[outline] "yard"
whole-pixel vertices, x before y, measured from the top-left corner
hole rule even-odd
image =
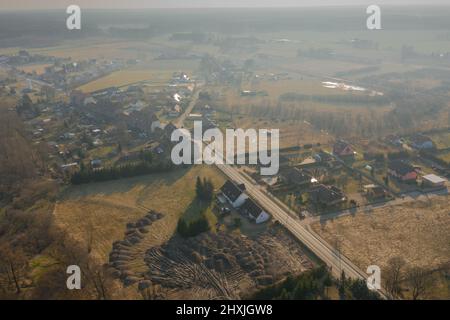
[[[448,210],[448,195],[441,198],[425,201],[419,201],[381,208],[342,217],[337,219],[317,223],[313,225],[314,231],[324,237],[329,244],[334,245],[338,242],[341,252],[363,270],[374,264],[380,266],[383,275],[383,270],[386,266],[389,259],[398,256],[404,259],[409,267],[417,266],[430,270],[435,270],[450,261],[450,216]]]

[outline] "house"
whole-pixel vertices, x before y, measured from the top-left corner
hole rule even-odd
[[[428,137],[424,135],[420,134],[416,134],[410,138],[410,142],[412,147],[419,150],[430,149],[434,148],[434,144],[432,140]]]
[[[389,175],[398,179],[405,182],[408,181],[415,181],[417,178],[417,173],[414,168],[414,167],[407,163],[401,160],[393,160],[395,161],[391,161],[388,165],[388,173]]]
[[[247,199],[244,203],[240,209],[241,213],[248,216],[251,219],[257,224],[259,224],[265,222],[270,219],[270,215],[266,212],[258,205],[251,199]]]
[[[441,187],[445,187],[446,185],[447,180],[446,179],[441,177],[434,174],[429,174],[422,177],[422,185],[425,187],[437,188]]]
[[[365,195],[375,199],[384,198],[386,195],[386,193],[384,189],[380,186],[374,184],[371,184],[363,186],[363,188]]]
[[[221,191],[223,195],[231,204],[234,208],[236,208],[242,206],[247,198],[249,197],[245,194],[245,184],[242,184],[238,185],[233,182],[229,180],[227,180],[225,184],[222,186]]]
[[[282,180],[286,181],[292,184],[294,184],[298,186],[308,186],[318,181],[309,174],[309,173],[304,170],[298,169],[299,168],[286,167],[288,168],[283,168],[280,173]]]
[[[394,146],[396,146],[398,147],[403,145],[403,139],[400,137],[396,135],[388,135],[385,139],[386,142]]]
[[[308,157],[302,161],[298,166],[303,167],[301,168],[306,168],[315,166],[319,161],[314,157]]]
[[[333,186],[328,186],[321,184],[309,191],[309,197],[312,202],[326,206],[330,206],[338,204],[343,202],[347,199],[344,193],[339,189]]]
[[[84,106],[90,105],[94,105],[97,104],[96,98],[95,100],[93,97],[86,97],[84,100],[83,105],[84,103]]]
[[[313,157],[316,161],[317,162],[328,162],[333,160],[333,157],[328,153],[323,151],[319,151],[319,152],[313,155]]]
[[[339,141],[336,141],[333,147],[333,153],[335,156],[342,157],[354,156],[354,151],[351,145],[348,143],[342,140],[337,140]]]
[[[164,149],[162,145],[161,144],[155,147],[157,148],[154,148],[154,152],[159,155],[160,154],[164,153]]]

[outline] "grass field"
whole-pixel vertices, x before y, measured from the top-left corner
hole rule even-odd
[[[51,66],[51,64],[33,64],[31,65],[26,65],[18,67],[18,69],[23,71],[27,73],[31,73],[36,72],[37,75],[40,75],[44,73],[45,72],[45,68]]]
[[[72,58],[72,60],[84,60],[96,58],[99,59],[131,59],[139,57],[136,49],[145,49],[145,44],[139,42],[129,41],[106,41],[103,39],[96,39],[93,38],[89,39],[85,39],[78,41],[71,41],[63,42],[59,45],[54,47],[40,48],[33,48],[29,50],[32,53],[53,56],[63,58]]]
[[[105,262],[112,246],[112,242],[123,238],[127,223],[143,217],[146,213],[142,206],[164,213],[164,218],[154,224],[158,231],[153,233],[143,244],[143,248],[148,248],[154,245],[158,245],[170,238],[175,230],[179,217],[185,214],[194,201],[195,195],[195,180],[197,176],[210,177],[216,188],[220,188],[224,180],[214,167],[196,166],[189,169],[182,169],[169,173],[157,174],[122,180],[84,185],[68,188],[61,196],[54,211],[56,223],[66,229],[70,236],[81,243],[87,244],[88,232],[94,226],[92,234],[93,241],[92,252],[100,261]]]
[[[359,213],[354,216],[348,216],[312,225],[313,229],[326,239],[328,243],[334,245],[339,241],[342,253],[361,268],[365,270],[368,266],[374,264],[380,266],[382,272],[390,258],[400,256],[407,262],[408,267],[418,266],[431,271],[450,261],[450,235],[448,231],[450,227],[450,216],[448,212],[448,196],[428,202],[421,201],[379,209],[366,213]]]
[[[119,87],[133,84],[134,83],[142,81],[152,80],[151,82],[156,84],[163,85],[167,84],[170,77],[167,73],[155,73],[150,70],[123,70],[114,72],[106,76],[88,83],[77,88],[85,92],[92,92],[114,86]]]
[[[437,149],[443,149],[450,148],[450,132],[445,132],[441,133],[438,133],[429,135],[429,136],[433,141],[435,144]]]
[[[153,87],[163,87],[167,86],[174,72],[184,71],[185,72],[191,73],[195,65],[192,64],[192,61],[188,61],[184,64],[184,60],[179,60],[175,61],[155,61],[138,68],[131,68],[114,72],[104,77],[94,80],[77,88],[85,92],[91,92],[115,86],[116,87],[122,87],[145,81],[145,85]]]

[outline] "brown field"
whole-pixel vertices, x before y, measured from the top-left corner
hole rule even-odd
[[[66,42],[54,47],[42,48],[35,48],[28,50],[32,53],[40,54],[64,58],[71,58],[74,60],[84,60],[96,58],[99,59],[129,59],[138,58],[138,53],[136,52],[135,47],[143,47],[143,43],[122,41],[114,41],[104,42],[104,40],[98,40],[94,39],[92,40],[74,41]]]
[[[119,87],[138,82],[148,80],[158,81],[161,84],[166,84],[170,78],[163,74],[156,74],[149,70],[122,70],[120,71],[114,72],[106,76],[88,83],[77,88],[85,92],[92,92],[106,88],[116,86],[114,87]]]
[[[51,66],[50,64],[34,64],[32,65],[27,65],[18,67],[18,69],[23,71],[27,73],[31,73],[35,72],[39,75],[44,73],[46,67]]]
[[[103,262],[107,262],[107,257],[112,247],[112,242],[123,238],[127,223],[143,217],[147,213],[141,206],[162,212],[165,217],[156,223],[158,232],[152,233],[151,237],[143,243],[143,248],[148,248],[153,245],[160,245],[172,236],[179,218],[187,209],[194,199],[195,195],[195,180],[198,175],[211,178],[218,189],[225,179],[212,167],[197,167],[187,170],[177,170],[171,173],[157,174],[116,181],[83,185],[69,188],[61,197],[56,206],[54,211],[56,223],[67,230],[72,238],[86,244],[90,226],[95,226],[92,233],[93,242],[92,253]]]
[[[192,65],[182,63],[182,59],[178,61],[174,62],[163,61],[146,65],[145,67],[127,69],[114,72],[106,76],[83,85],[78,88],[79,89],[86,92],[91,92],[114,86],[119,87],[130,85],[139,82],[146,81],[145,85],[155,87],[163,87],[167,86],[172,76],[173,72],[180,71],[190,72]],[[173,63],[169,68],[164,67],[170,64]]]
[[[280,148],[285,148],[295,146],[301,146],[305,144],[314,144],[318,143],[325,144],[329,143],[333,138],[333,137],[323,132],[318,131],[306,122],[300,121],[286,121],[261,120],[250,118],[243,118],[235,121],[236,127],[240,128],[269,129],[280,129]]]
[[[380,266],[382,270],[386,266],[389,259],[396,256],[402,257],[407,263],[408,267],[417,266],[430,270],[435,270],[450,261],[450,216],[448,208],[448,196],[442,198],[429,201],[418,201],[391,207],[385,207],[366,213],[359,213],[354,216],[346,216],[333,220],[314,224],[313,229],[327,240],[332,246],[339,242],[342,253],[364,270],[370,265],[375,264]]]
[[[267,92],[271,97],[277,97],[285,93],[309,94],[316,95],[329,95],[350,94],[342,90],[334,89],[329,89],[322,86],[321,81],[317,80],[281,80],[277,81],[262,81],[258,83],[249,85],[249,90],[263,90]],[[362,93],[354,93],[359,95]]]

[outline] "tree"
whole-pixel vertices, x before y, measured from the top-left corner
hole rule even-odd
[[[349,287],[352,297],[352,299],[357,300],[376,300],[380,299],[380,296],[374,291],[372,291],[368,289],[366,281],[361,279],[357,279],[353,281],[352,281]]]
[[[184,219],[180,219],[177,226],[177,232],[183,236],[183,235],[187,234],[188,226],[185,220]]]
[[[424,295],[432,284],[432,279],[430,274],[423,269],[418,267],[414,267],[408,271],[406,275],[407,283],[411,289],[412,299],[416,300]]]
[[[196,195],[198,198],[202,198],[201,197],[203,193],[203,185],[200,177],[198,176],[197,175],[196,184]]]
[[[343,299],[345,298],[345,294],[346,282],[347,282],[346,277],[344,270],[342,270],[341,275],[339,282],[338,288],[339,292],[339,296]]]
[[[21,294],[21,283],[24,277],[24,270],[26,266],[26,258],[24,254],[21,249],[15,248],[14,250],[7,244],[5,244],[0,247],[0,276],[6,280],[6,283],[13,288],[16,294]]]
[[[46,85],[44,85],[43,87],[42,85],[41,91],[42,95],[44,95],[46,97],[47,101],[52,100],[54,98],[56,94],[56,90],[50,86]]]
[[[211,180],[206,178],[202,179],[199,177],[197,177],[196,184],[196,195],[198,199],[205,201],[210,201],[213,199],[214,191],[214,186]]]
[[[402,290],[401,286],[401,282],[403,277],[402,274],[402,270],[406,263],[401,257],[392,257],[388,262],[387,268],[385,270],[384,275],[385,281],[385,285],[386,289],[391,296],[395,297],[401,295]]]

